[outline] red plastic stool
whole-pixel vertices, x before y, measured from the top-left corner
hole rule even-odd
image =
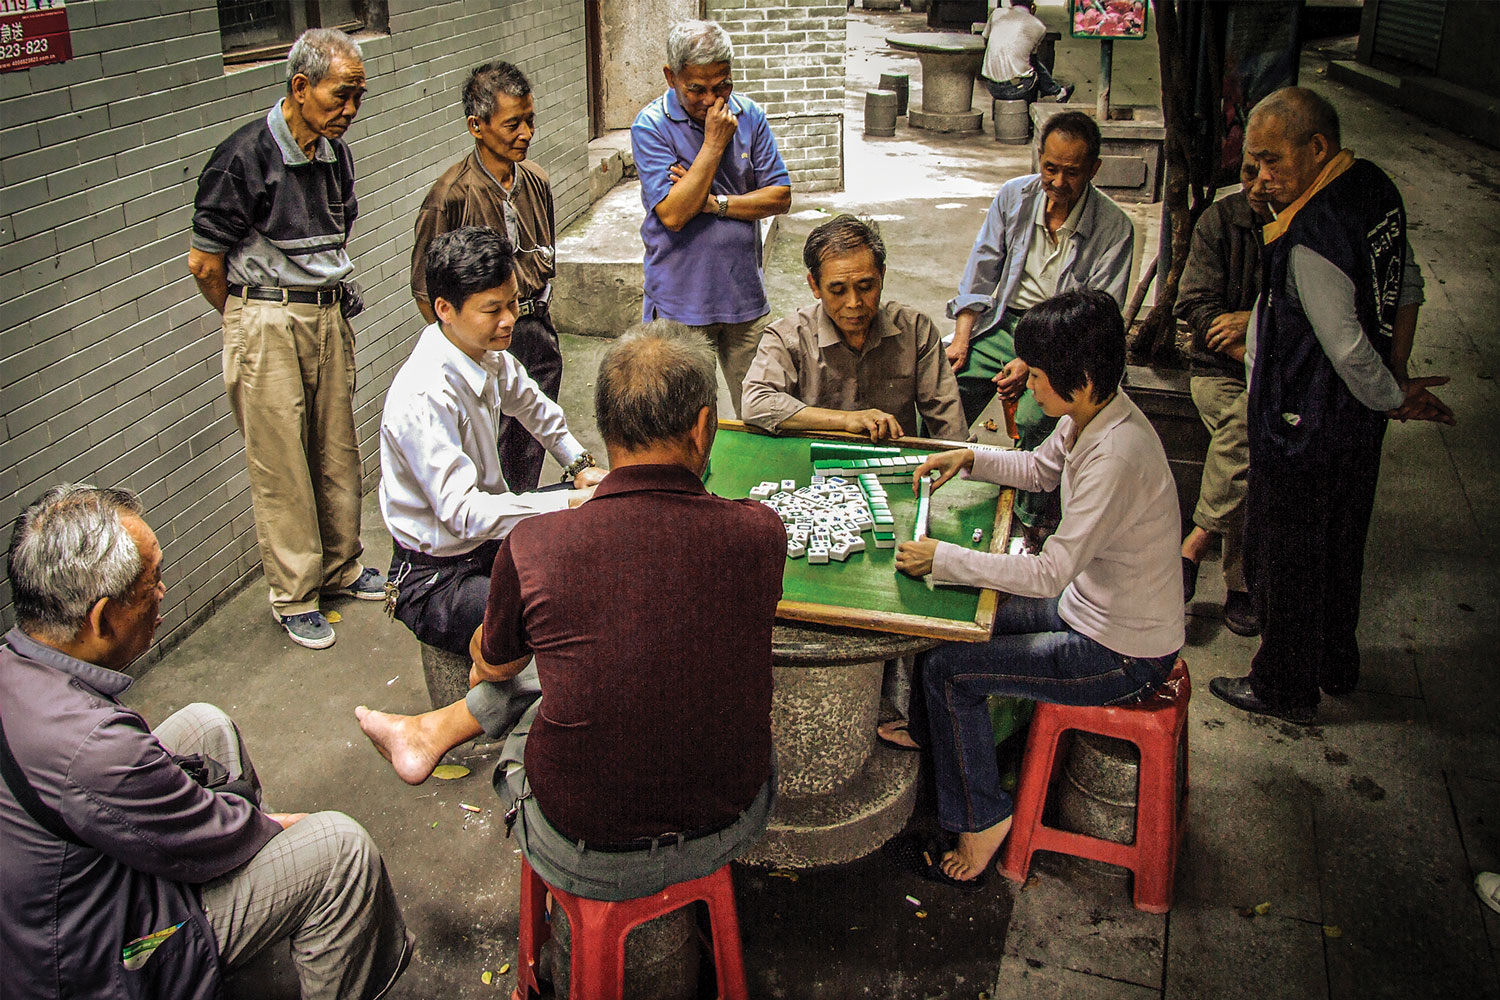
[[[719,1000],[748,1000],[740,934],[730,869],[727,864],[708,876],[670,886],[650,896],[615,902],[587,899],[550,886],[522,856],[520,924],[516,987],[511,1000],[525,1000],[541,994],[535,971],[542,945],[552,934],[545,917],[545,898],[549,893],[567,915],[572,933],[571,995],[589,1000],[619,1000],[623,994],[626,938],[633,927],[702,899],[707,904],[711,923]]]
[[[1187,720],[1191,686],[1185,662],[1179,658],[1167,682],[1150,698],[1129,706],[1069,706],[1038,702],[1029,733],[1012,824],[999,870],[1011,880],[1025,881],[1035,851],[1048,850],[1125,867],[1134,873],[1134,906],[1149,913],[1166,913],[1172,906],[1175,870],[1185,825],[1187,777]],[[1078,730],[1129,741],[1137,746],[1140,755],[1134,843],[1126,845],[1043,825],[1042,817],[1061,736],[1066,730]],[[1178,793],[1178,749],[1182,749],[1182,798]]]

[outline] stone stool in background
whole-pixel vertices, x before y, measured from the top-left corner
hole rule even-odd
[[[865,121],[864,132],[867,136],[888,137],[894,136],[898,111],[899,97],[895,91],[885,90],[866,91],[865,99]]]
[[[726,865],[709,876],[670,886],[646,898],[615,902],[586,899],[549,886],[522,857],[520,925],[517,961],[517,984],[511,1000],[528,1000],[541,994],[537,979],[537,962],[542,944],[549,935],[544,904],[548,893],[567,918],[572,942],[568,979],[572,994],[592,1000],[623,1000],[627,967],[626,942],[632,928],[668,915],[685,914],[691,923],[690,904],[701,901],[708,906],[719,1000],[747,1000],[748,995],[730,865]],[[666,996],[656,984],[631,990],[651,999]]]
[[[878,89],[882,91],[893,91],[898,95],[897,116],[907,115],[909,103],[909,75],[904,73],[881,73]]]
[[[1192,685],[1184,661],[1178,660],[1167,682],[1154,695],[1137,704],[1125,706],[1066,706],[1039,702],[1031,724],[1011,831],[1004,847],[1000,870],[1011,880],[1025,882],[1034,853],[1039,850],[1059,852],[1128,868],[1134,873],[1134,906],[1146,912],[1165,913],[1171,909],[1176,866],[1185,825],[1187,786],[1187,717]],[[1072,730],[1129,741],[1139,747],[1140,759],[1133,842],[1120,844],[1097,836],[1049,827],[1042,820],[1063,733]]]
[[[995,99],[992,104],[992,120],[995,140],[1000,143],[1014,145],[1024,145],[1029,141],[1031,124],[1029,102],[1025,100],[1003,100]]]

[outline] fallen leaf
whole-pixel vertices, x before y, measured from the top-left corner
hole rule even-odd
[[[1258,915],[1264,916],[1270,911],[1271,905],[1269,902],[1263,902],[1254,906],[1254,912]]]
[[[1342,931],[1341,927],[1337,925],[1325,924],[1322,928],[1325,937],[1334,939],[1342,937]]]
[[[481,974],[481,980],[485,985],[489,985],[492,983],[493,975],[492,971],[486,970]]]
[[[503,963],[498,972],[501,975],[508,973],[511,967],[509,963]]]
[[[924,910],[919,909],[915,911],[915,916],[920,919],[925,919],[928,913]]]
[[[342,617],[339,612],[331,610],[324,612],[324,618],[331,624],[336,624],[342,621]]]
[[[462,765],[444,764],[434,768],[431,776],[443,780],[452,780],[464,777],[471,773],[469,768]]]

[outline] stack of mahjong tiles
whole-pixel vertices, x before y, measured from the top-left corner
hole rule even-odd
[[[855,477],[870,474],[887,481],[909,479],[912,472],[926,460],[926,455],[902,455],[899,448],[892,447],[824,442],[812,442],[810,449],[814,473],[825,476]]]
[[[810,564],[826,564],[831,560],[844,561],[852,554],[867,549],[862,533],[874,529],[876,547],[894,548],[894,532],[885,492],[873,475],[854,483],[841,477],[815,476],[807,487],[796,488],[795,480],[767,481],[750,490],[750,495],[776,511],[787,531],[787,554],[789,558],[806,557]]]

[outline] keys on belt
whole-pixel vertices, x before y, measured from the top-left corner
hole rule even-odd
[[[230,296],[245,299],[291,303],[327,305],[337,304],[340,297],[340,288],[336,286],[327,288],[294,289],[277,287],[245,286],[230,284],[226,287]]]

